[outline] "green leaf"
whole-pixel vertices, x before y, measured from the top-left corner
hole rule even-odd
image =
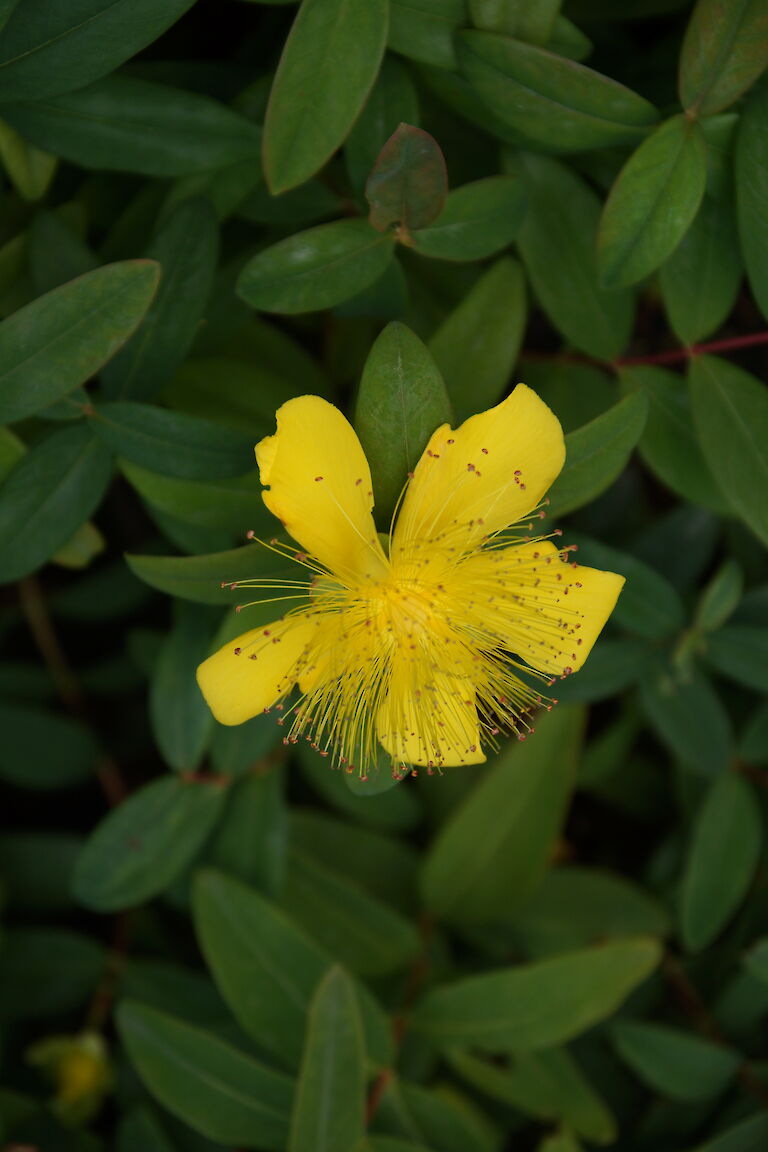
[[[519,247],[536,296],[553,325],[577,349],[599,359],[611,360],[622,352],[628,341],[634,318],[633,297],[626,291],[605,291],[598,283],[595,247],[601,202],[586,182],[564,165],[549,158],[530,154],[525,157],[522,172],[528,191],[529,209],[519,235]]]
[[[386,43],[388,19],[388,0],[369,0],[363,5],[349,3],[345,0],[304,0],[285,44],[270,95],[264,130],[264,167],[271,190],[276,194],[301,184],[320,169],[346,138],[374,83]]]
[[[743,270],[732,195],[716,198],[705,194],[691,226],[675,250],[660,268],[660,285],[665,308],[671,327],[680,340],[689,345],[708,336],[719,328],[733,309],[741,285]]]
[[[379,1109],[382,1126],[386,1125],[404,1136],[419,1137],[441,1152],[498,1152],[498,1132],[470,1099],[451,1085],[438,1083],[433,1089],[404,1080],[393,1081],[388,1084]]]
[[[41,208],[35,215],[30,226],[27,253],[31,276],[36,290],[40,294],[48,292],[94,270],[99,263],[94,253],[77,232],[61,215]]]
[[[390,0],[390,11],[388,41],[389,47],[411,59],[442,68],[452,69],[456,67],[456,55],[454,45],[454,34],[466,21],[465,0]]]
[[[729,717],[720,699],[708,679],[695,668],[686,671],[670,670],[660,667],[647,676],[642,686],[642,701],[645,712],[659,738],[679,761],[695,772],[711,776],[725,772],[732,752],[732,735]]]
[[[663,906],[637,885],[614,873],[593,868],[570,866],[551,869],[529,900],[513,919],[511,925],[514,939],[522,944],[531,957],[547,956],[596,943],[606,939],[644,935],[663,936],[669,932],[669,918]]]
[[[695,1152],[762,1152],[768,1135],[768,1117],[763,1113],[759,1113],[719,1133],[704,1143],[696,1145]]]
[[[118,454],[145,468],[183,479],[215,479],[239,476],[253,469],[253,437],[247,430],[239,432],[182,412],[170,412],[159,407],[130,402],[115,402],[96,406],[93,416],[93,427],[96,433]]]
[[[376,340],[365,362],[356,405],[355,427],[371,468],[377,513],[383,528],[387,526],[408,475],[414,470],[430,437],[437,427],[453,419],[451,405],[440,373],[425,345],[411,330],[401,323],[393,322],[388,325]]]
[[[95,770],[97,750],[89,731],[73,719],[42,708],[20,703],[0,702],[0,729],[3,735],[0,747],[0,777],[19,787],[37,790],[67,787],[80,783]]]
[[[706,660],[710,666],[736,682],[761,693],[768,692],[768,629],[758,629],[746,626],[730,625],[713,632],[706,641]]]
[[[294,235],[260,252],[245,265],[238,281],[237,293],[246,303],[263,311],[291,314],[325,309],[345,301],[370,285],[382,275],[392,257],[394,236],[377,233],[365,220],[349,219],[322,225]]]
[[[368,976],[384,975],[405,968],[419,952],[420,942],[414,925],[383,903],[370,896],[351,879],[324,866],[294,850],[291,855],[283,898],[283,906],[317,942],[334,957],[357,973]]]
[[[272,749],[282,734],[270,717],[262,716],[242,725],[232,727],[218,726],[211,749],[211,756],[215,770],[223,772],[230,767],[242,777],[230,786],[224,812],[218,823],[205,855],[211,865],[271,896],[281,889],[284,877],[287,840],[287,808],[281,771],[268,763],[254,740],[254,720],[261,725],[257,729],[264,745]],[[239,757],[231,755],[225,760],[215,737],[221,735],[243,734],[240,744],[235,746]],[[250,748],[242,746],[250,734]]]
[[[349,815],[362,824],[383,831],[398,831],[412,827],[419,821],[420,807],[415,790],[407,787],[397,787],[377,794],[373,797],[352,791],[342,773],[329,770],[328,761],[304,743],[297,746],[297,757],[303,775],[316,795],[320,796],[330,806]]]
[[[683,877],[681,900],[681,927],[684,943],[689,950],[698,951],[710,944],[730,920],[743,900],[753,876],[760,853],[762,838],[762,819],[758,802],[748,781],[733,772],[726,772],[714,780],[697,815]]]
[[[134,906],[161,893],[183,872],[207,838],[221,811],[225,793],[223,783],[186,782],[176,777],[167,776],[156,780],[135,792],[100,823],[86,842],[75,871],[74,894],[89,909],[105,912]]]
[[[150,716],[154,738],[165,761],[176,771],[194,771],[205,753],[213,732],[213,718],[195,680],[195,669],[210,653],[213,629],[220,614],[194,607],[182,601],[174,605],[174,623],[160,649],[150,686]]]
[[[644,429],[648,410],[648,404],[644,393],[636,392],[626,397],[613,407],[587,424],[566,435],[566,464],[549,491],[549,505],[546,513],[552,517],[563,516],[593,500],[612,484],[624,469]]]
[[[652,650],[640,641],[626,638],[612,639],[601,636],[590,653],[584,666],[557,683],[557,700],[561,703],[591,703],[613,696],[638,682],[644,675],[652,658]]]
[[[162,224],[147,253],[162,266],[162,278],[159,290],[153,304],[136,334],[111,362],[102,377],[108,398],[148,399],[168,383],[191,347],[207,303],[216,264],[218,246],[216,217],[209,203],[201,198],[181,202]]]
[[[753,712],[739,742],[739,756],[749,764],[765,765],[768,761],[768,702]]]
[[[688,24],[681,52],[679,68],[679,99],[688,113],[700,117],[711,116],[734,102],[758,77],[768,65],[768,10],[763,0],[737,0],[726,5],[719,0],[698,0]]]
[[[613,1142],[616,1135],[616,1124],[614,1118],[566,1049],[554,1048],[542,1052],[517,1054],[505,1067],[457,1048],[446,1055],[452,1068],[478,1091],[511,1108],[542,1121],[567,1123],[578,1135],[601,1144]]]
[[[503,257],[484,272],[454,309],[448,314],[430,340],[428,346],[443,377],[459,423],[499,402],[509,383],[521,343],[525,326],[527,307],[524,275],[519,264],[509,257]]]
[[[379,75],[357,120],[345,144],[344,153],[350,180],[356,191],[361,192],[382,148],[401,123],[412,125],[418,124],[418,98],[414,84],[405,66],[395,57],[387,55],[383,59]]]
[[[66,833],[36,833],[19,832],[3,834],[0,838],[0,870],[3,874],[7,905],[9,909],[37,915],[70,911],[72,904],[70,892],[72,871],[83,841],[79,836]],[[2,731],[6,731],[4,719]]]
[[[598,236],[598,269],[603,285],[609,288],[628,286],[643,279],[661,265],[674,251],[687,232],[697,213],[705,191],[707,167],[706,142],[700,125],[679,114],[664,122],[635,151],[622,169],[610,192],[602,214]]]
[[[126,560],[132,572],[150,586],[175,597],[197,603],[233,605],[235,594],[230,582],[273,575],[278,578],[285,573],[285,568],[274,554],[258,545],[251,545],[205,556],[182,557],[127,555]]]
[[[30,1017],[35,1019],[56,1016],[81,1008],[94,992],[104,970],[105,954],[101,945],[81,934],[58,928],[16,928],[5,930],[0,945],[0,1018]]]
[[[525,214],[526,204],[525,190],[521,181],[514,176],[496,175],[466,184],[448,194],[443,210],[431,226],[416,231],[411,238],[412,247],[422,255],[439,259],[460,261],[484,259],[506,248],[519,231]]]
[[[760,83],[750,95],[740,116],[735,149],[735,179],[737,218],[741,250],[751,288],[758,306],[764,317],[768,317],[768,223],[765,216],[765,204],[768,197],[768,142],[764,128],[768,114],[768,84]]]
[[[411,1025],[439,1048],[467,1045],[480,1047],[489,1052],[516,1052],[541,1050],[565,1042],[613,1014],[633,989],[643,982],[660,961],[660,947],[654,940],[641,938],[614,942],[525,965],[470,976],[432,990],[415,1009]]]
[[[741,1061],[739,1055],[725,1047],[677,1029],[654,1023],[627,1020],[616,1022],[611,1029],[611,1038],[619,1055],[645,1084],[661,1094],[685,1101],[705,1100],[720,1095],[734,1078]]]
[[[99,503],[108,485],[112,470],[110,453],[93,435],[85,423],[60,429],[34,445],[0,486],[0,582],[8,582],[24,576],[38,568],[52,557],[90,516]]]
[[[244,161],[257,164],[261,139],[259,129],[244,117],[208,97],[129,76],[113,75],[85,88],[41,101],[35,101],[4,107],[4,115],[17,131],[34,144],[85,168],[131,172],[148,176],[171,177],[218,169]]]
[[[666,486],[684,499],[724,514],[728,512],[728,506],[703,455],[695,433],[687,385],[681,376],[667,369],[655,366],[621,367],[619,377],[624,389],[643,389],[648,399],[648,418],[638,449],[645,463]]]
[[[0,324],[0,421],[10,423],[37,413],[66,396],[96,373],[131,335],[149,307],[159,280],[158,264],[145,260],[130,260],[96,269],[44,295],[13,314]]]
[[[448,178],[444,157],[435,139],[428,133],[410,124],[402,122],[380,150],[365,186],[365,194],[370,207],[369,223],[382,233],[395,224],[407,233],[417,229],[427,228],[440,214],[443,209],[448,190]]]
[[[742,570],[735,560],[728,558],[720,567],[702,591],[697,607],[694,622],[695,627],[706,632],[713,632],[721,627],[736,609],[742,594],[744,579]]]
[[[711,356],[696,356],[689,364],[689,381],[691,402],[697,435],[707,463],[734,510],[764,543],[768,543],[768,456],[764,450],[768,439],[768,394],[763,384],[750,374],[727,361]]]
[[[193,900],[195,925],[200,944],[220,991],[243,1030],[287,1067],[294,1069],[301,1059],[308,1008],[315,988],[333,960],[283,912],[257,892],[220,872],[205,871],[196,879]],[[386,1025],[381,1023],[381,1011],[360,985],[358,989],[369,1054],[377,1063],[386,1064],[391,1058],[391,1041]]]
[[[520,0],[469,0],[469,8],[472,21],[475,27],[482,30],[499,33],[531,43],[546,45],[551,36],[562,0],[544,0],[533,6],[521,4]]]
[[[107,74],[160,36],[193,5],[194,0],[81,0],[76,4],[51,4],[44,0],[27,0],[15,7],[0,33],[0,100],[13,102],[37,99],[80,88]]]
[[[657,111],[648,101],[617,82],[585,66],[523,41],[482,31],[465,31],[458,36],[458,51],[461,70],[484,101],[502,121],[519,135],[520,141],[539,149],[561,152],[572,152],[625,144],[637,144],[658,119]]]
[[[0,120],[0,156],[3,166],[21,197],[28,201],[40,200],[45,194],[54,176],[58,163],[58,157],[38,149],[24,139],[4,120]]]
[[[314,1152],[355,1152],[365,1134],[365,1054],[362,1029],[354,986],[340,967],[334,965],[321,980],[313,996],[308,1015],[306,1039],[293,1105],[288,1152],[302,1152],[311,1147]]]
[[[139,1147],[144,1152],[176,1152],[165,1135],[154,1115],[146,1106],[137,1105],[124,1115],[118,1126],[116,1152],[135,1152]]]
[[[293,1086],[287,1077],[258,1062],[207,1032],[150,1007],[128,1000],[119,1005],[116,1016],[120,1037],[136,1070],[147,1088],[165,1108],[211,1140],[266,1152],[283,1152],[287,1136]]]
[[[440,831],[425,857],[421,875],[422,896],[428,911],[460,924],[492,922],[505,919],[531,895],[544,876],[556,837],[560,832],[573,785],[584,716],[579,709],[559,708],[536,717],[536,731],[523,745],[512,741]]]
[[[248,433],[253,444],[273,429],[276,409],[296,393],[288,378],[263,363],[222,355],[196,357],[186,360],[162,394],[163,401],[175,409]],[[302,375],[302,386],[314,393],[322,393],[317,381],[304,381],[303,365],[298,364],[290,368],[291,375]],[[257,343],[253,353],[264,358],[266,350]]]

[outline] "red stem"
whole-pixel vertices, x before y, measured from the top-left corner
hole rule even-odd
[[[768,343],[768,331],[764,331],[710,342],[683,347],[666,352],[632,357],[621,357],[614,361],[615,367],[676,363],[701,354],[729,351]]]

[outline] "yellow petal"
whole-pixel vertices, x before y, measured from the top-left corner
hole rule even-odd
[[[323,564],[348,583],[381,577],[387,569],[371,513],[373,506],[371,475],[366,458],[356,434],[342,413],[327,401],[315,396],[302,396],[284,403],[277,411],[277,432],[256,445],[256,453],[262,483],[269,487],[263,494],[264,503],[281,521],[290,535]]]
[[[450,766],[479,763],[486,760],[481,748],[474,688],[469,677],[440,671],[426,676],[416,673],[402,657],[394,663],[388,696],[378,713],[377,728],[378,740],[396,762],[411,765]]]
[[[625,580],[621,575],[569,563],[551,541],[541,541],[503,549],[482,551],[467,559],[460,567],[460,575],[467,588],[472,588],[481,608],[486,627],[510,650],[538,670],[560,676],[581,667],[612,611]]]
[[[565,456],[564,436],[557,418],[535,392],[519,383],[510,396],[494,408],[469,418],[455,432],[445,424],[434,433],[414,472],[396,526],[393,555],[396,560],[399,550],[408,551],[408,543],[439,538],[460,550],[469,549],[486,536],[517,522],[537,506],[561,470]]]
[[[237,725],[271,707],[290,690],[300,674],[318,627],[316,619],[303,617],[289,617],[269,626],[253,629],[225,645],[197,668],[197,682],[217,721],[226,725]]]

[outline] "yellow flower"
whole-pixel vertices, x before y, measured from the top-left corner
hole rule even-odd
[[[266,504],[304,551],[289,553],[308,572],[306,581],[244,581],[236,585],[266,588],[301,598],[301,605],[270,626],[252,629],[207,659],[198,670],[198,683],[217,720],[231,726],[276,707],[290,743],[304,736],[334,763],[366,775],[383,745],[397,774],[401,765],[436,767],[483,762],[483,745],[495,746],[499,733],[529,733],[531,713],[543,700],[531,683],[568,674],[581,666],[616,602],[624,577],[571,564],[568,550],[533,534],[533,525],[522,521],[536,514],[565,460],[564,438],[557,418],[532,390],[521,384],[497,407],[468,419],[456,431],[443,424],[432,436],[403,493],[386,552],[374,526],[372,485],[368,464],[356,434],[341,412],[321,398],[306,395],[287,402],[277,412],[277,432],[255,447]],[[297,683],[300,690],[293,705],[282,704]]]

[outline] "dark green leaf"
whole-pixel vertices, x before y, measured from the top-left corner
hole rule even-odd
[[[702,591],[696,611],[695,622],[696,627],[707,632],[713,632],[724,624],[736,608],[742,594],[744,578],[742,568],[732,559],[728,559],[721,566]]]
[[[736,1053],[711,1041],[659,1024],[628,1020],[618,1022],[612,1026],[611,1037],[620,1056],[645,1083],[661,1094],[688,1101],[707,1099],[721,1094],[732,1080],[739,1066],[740,1058]]]
[[[73,868],[83,842],[79,836],[63,833],[38,833],[18,832],[3,834],[0,838],[0,865],[7,903],[10,909],[36,913],[57,913],[70,908],[72,903],[70,890]],[[5,719],[2,732],[6,732]]]
[[[62,428],[37,443],[23,458],[0,487],[0,582],[17,580],[45,564],[88,518],[100,502],[111,476],[111,454],[85,424]]]
[[[690,362],[689,379],[691,401],[698,439],[710,469],[734,510],[764,543],[768,543],[768,455],[764,449],[768,439],[768,394],[764,385],[749,373],[725,360],[711,356],[697,356]]]
[[[588,503],[610,486],[623,470],[644,429],[648,408],[646,397],[640,392],[627,396],[615,406],[585,425],[566,436],[566,464],[549,491],[548,515],[554,517],[562,516]]]
[[[350,4],[345,0],[304,0],[285,45],[272,88],[265,122],[264,141],[264,167],[272,193],[279,193],[302,183],[322,167],[347,136],[375,80],[386,43],[388,18],[387,0],[366,0],[365,4]]]
[[[222,783],[186,782],[176,777],[166,776],[144,786],[111,812],[90,836],[78,861],[74,881],[74,894],[85,906],[98,911],[113,911],[136,905],[164,891],[182,872],[200,849],[220,814],[225,792]]]
[[[0,34],[0,101],[31,100],[79,88],[108,73],[157,38],[191,7],[194,0],[80,0],[76,3],[63,5],[43,0],[26,0],[15,7]]]
[[[396,322],[388,325],[375,342],[365,362],[356,405],[355,427],[370,464],[377,510],[382,528],[387,526],[409,472],[413,471],[432,433],[441,425],[453,419],[452,409],[441,375],[428,350],[418,337],[404,325]]]
[[[97,269],[53,290],[15,313],[0,324],[0,421],[10,423],[34,414],[61,399],[95,374],[131,335],[147,310],[157,287],[159,270],[155,262],[143,260],[131,260]]]
[[[370,207],[369,221],[378,231],[384,231],[396,224],[406,233],[427,227],[441,214],[448,191],[448,180],[444,157],[437,142],[426,131],[402,122],[380,150],[365,186],[365,194]]]
[[[309,1008],[305,1045],[294,1098],[287,1152],[304,1152],[311,1147],[314,1152],[355,1152],[365,1134],[365,1052],[356,994],[353,984],[341,968],[333,966],[318,984]]]
[[[256,1061],[209,1033],[135,1001],[126,1001],[118,1007],[117,1022],[120,1036],[137,1071],[147,1088],[169,1111],[212,1140],[267,1152],[283,1152],[287,1136],[293,1086],[287,1077]]]
[[[768,225],[765,214],[765,205],[768,198],[768,135],[765,131],[765,124],[768,117],[768,84],[760,83],[750,95],[739,120],[735,152],[735,182],[738,226],[742,253],[752,291],[763,316],[768,318]]]
[[[716,775],[726,770],[732,750],[732,734],[728,714],[708,679],[696,669],[680,670],[659,667],[647,675],[642,687],[643,707],[657,735],[679,761],[695,772],[706,775]]]
[[[183,479],[216,479],[238,476],[253,469],[253,437],[247,430],[239,432],[181,412],[170,412],[159,407],[129,402],[115,402],[96,406],[94,413],[93,427],[97,434],[118,454],[145,468]]]
[[[420,254],[433,258],[458,261],[483,259],[504,249],[518,233],[525,214],[526,202],[525,190],[521,181],[513,176],[499,175],[468,183],[450,193],[440,214],[430,227],[416,231],[411,238],[412,245]]]
[[[695,433],[687,385],[681,376],[667,369],[654,366],[639,366],[620,369],[620,379],[625,389],[644,389],[649,401],[647,423],[638,449],[647,465],[668,488],[685,499],[723,513],[727,511],[727,504],[702,453]]]
[[[140,328],[103,374],[103,381],[109,398],[148,399],[169,382],[193,342],[207,303],[217,258],[217,221],[210,204],[201,198],[182,202],[161,226],[147,253],[162,266],[161,285],[153,304]]]
[[[768,692],[768,630],[736,625],[729,625],[714,632],[708,637],[706,645],[706,658],[708,663],[719,672],[747,687],[762,693]]]
[[[225,552],[205,556],[181,557],[128,555],[126,559],[131,570],[141,579],[154,588],[173,596],[198,603],[233,605],[237,600],[236,590],[232,589],[231,582],[275,574],[276,578],[285,573],[285,566],[274,554],[258,545],[250,545]]]
[[[762,1112],[722,1131],[703,1143],[696,1145],[695,1152],[762,1152],[768,1135],[768,1117]]]
[[[731,918],[743,900],[757,864],[762,842],[762,819],[760,809],[751,786],[745,779],[733,772],[725,772],[713,782],[696,819],[683,880],[681,902],[681,926],[684,942],[690,950],[697,951],[711,943]]]
[[[601,202],[590,187],[563,164],[546,157],[527,155],[523,167],[523,175],[528,191],[529,209],[519,235],[520,251],[539,302],[553,324],[571,345],[592,356],[609,361],[622,352],[628,340],[633,321],[633,298],[627,291],[606,292],[598,283],[595,247]]]
[[[508,385],[521,343],[526,320],[527,306],[524,276],[520,264],[505,256],[484,272],[461,301],[448,315],[429,341],[429,348],[442,374],[459,423],[477,412],[492,406],[501,399]]]
[[[26,139],[82,167],[131,172],[149,176],[170,177],[218,169],[241,162],[257,165],[261,139],[259,130],[244,117],[205,96],[127,76],[113,75],[85,88],[43,101],[34,101],[4,108],[4,116]]]
[[[378,234],[365,220],[349,219],[322,225],[290,237],[259,253],[245,265],[238,282],[237,293],[251,306],[263,311],[291,314],[325,309],[345,301],[370,285],[383,274],[392,256],[394,236]]]
[[[652,972],[661,957],[658,944],[652,939],[637,938],[561,955],[551,959],[468,977],[429,992],[413,1014],[413,1028],[442,1048],[461,1044],[477,1046],[491,1052],[518,1052],[545,1049],[564,1042],[613,1014],[630,992]]]
[[[1,702],[0,707],[0,729],[2,736],[0,747],[0,776],[17,786],[32,789],[45,789],[67,787],[80,783],[94,771],[97,755],[96,746],[88,730],[74,720],[45,709],[29,705]]]
[[[674,116],[658,127],[630,157],[613,186],[603,211],[598,234],[598,268],[603,286],[611,288],[631,285],[643,279],[661,265],[675,250],[695,218],[704,193],[706,182],[706,141],[700,126],[684,116]]]
[[[414,84],[404,64],[395,57],[388,55],[383,59],[381,69],[364,107],[347,139],[344,150],[347,167],[352,184],[356,191],[361,192],[381,150],[399,124],[404,123],[411,125],[418,124],[418,100]]]
[[[165,403],[178,410],[248,433],[253,444],[272,430],[276,409],[296,393],[290,382],[271,367],[259,362],[221,355],[190,358],[182,365],[169,386],[163,390],[162,397]],[[317,381],[304,381],[304,365],[298,364],[290,368],[291,373],[302,376],[302,383],[309,391],[322,393]],[[254,353],[263,358],[266,350],[257,344]]]
[[[442,68],[456,68],[456,57],[454,43],[455,32],[466,21],[465,0],[390,0],[390,11],[388,41],[389,47],[409,58]]]
[[[328,761],[308,746],[300,744],[297,749],[297,757],[303,774],[313,790],[334,808],[351,816],[362,824],[383,831],[397,831],[412,827],[419,820],[420,808],[415,790],[407,787],[398,787],[379,793],[373,797],[352,791],[342,773],[329,770]]]
[[[176,1152],[161,1128],[153,1113],[145,1106],[137,1106],[126,1113],[120,1122],[118,1129],[116,1152],[135,1152],[139,1148],[144,1152]]]
[[[16,928],[4,932],[0,948],[0,1017],[10,1018],[55,1016],[81,1007],[93,993],[104,969],[105,957],[103,948],[88,937],[65,929],[49,928]]]
[[[528,898],[543,878],[555,839],[560,831],[573,784],[584,716],[579,709],[557,708],[536,718],[536,732],[523,744],[511,743],[439,832],[424,860],[420,886],[427,909],[459,924],[484,923],[505,919]]]
[[[584,666],[557,684],[557,698],[560,703],[591,703],[617,694],[640,680],[647,671],[652,657],[652,651],[646,644],[629,638],[611,639],[600,636]]]
[[[492,111],[518,134],[521,141],[546,150],[568,152],[639,142],[658,119],[656,109],[645,99],[608,77],[532,44],[483,31],[464,31],[458,38],[459,61],[463,72]]]
[[[174,623],[159,652],[150,687],[150,715],[154,737],[161,753],[168,764],[177,771],[194,771],[205,752],[213,731],[213,719],[195,680],[195,669],[210,653],[213,630],[219,615],[182,601],[174,605]]]
[[[287,812],[282,773],[272,765],[268,767],[263,759],[253,762],[260,749],[253,742],[253,720],[245,724],[233,727],[218,726],[217,734],[252,733],[248,759],[240,747],[238,760],[230,756],[229,765],[244,774],[244,763],[252,771],[230,787],[224,812],[218,823],[205,855],[211,865],[271,896],[281,890],[284,877],[287,845]],[[266,731],[273,746],[282,734],[270,716],[253,718],[262,722],[262,732]],[[224,771],[221,754],[215,737],[210,754],[217,771]]]
[[[85,242],[60,214],[41,209],[36,214],[30,227],[27,254],[32,278],[36,291],[41,294],[46,293],[95,269],[99,263],[96,256]]]
[[[739,754],[747,763],[761,765],[768,764],[768,702],[756,710],[751,716],[739,743]]]
[[[763,0],[733,0],[725,4],[720,0],[698,0],[688,25],[681,52],[679,72],[679,92],[682,105],[692,116],[711,116],[731,104],[752,84],[768,65],[768,10]]]

